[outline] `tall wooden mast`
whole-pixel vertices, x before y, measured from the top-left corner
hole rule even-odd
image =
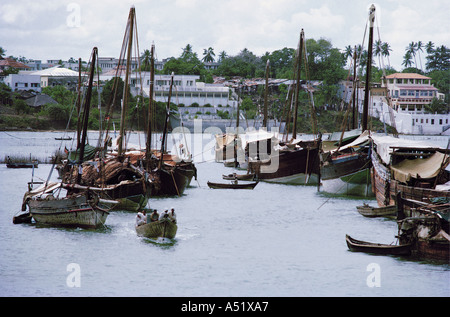
[[[97,58],[97,47],[93,47],[91,66],[89,78],[89,82],[86,94],[83,112],[83,128],[81,134],[80,149],[78,163],[80,167],[83,162],[84,157],[85,145],[87,136],[88,118],[89,120],[90,104],[93,82],[95,67],[95,62]],[[77,184],[79,184],[81,180],[81,173],[78,173],[77,178]]]
[[[373,40],[373,29],[375,17],[375,6],[372,4],[369,11],[369,21],[370,25],[369,32],[368,55],[366,71],[365,93],[363,111],[362,126],[361,128],[363,132],[367,130],[368,124],[368,108],[370,93],[370,87],[372,62]]]
[[[268,79],[270,67],[270,62],[271,61],[267,60],[265,74],[265,83],[264,100],[264,104],[263,123],[263,127],[267,128],[268,107]]]
[[[302,28],[300,35],[300,39],[298,52],[297,57],[297,75],[296,73],[297,78],[295,87],[296,89],[295,93],[294,106],[294,115],[293,119],[294,121],[292,135],[293,139],[295,139],[297,134],[297,124],[298,104],[300,88],[300,84],[301,64],[303,47],[304,37],[304,31]]]
[[[127,54],[126,69],[124,86],[123,99],[121,118],[120,131],[118,149],[118,156],[120,157],[123,153],[124,149],[123,148],[125,129],[125,120],[127,109],[128,102],[129,80],[129,76],[131,63],[132,45],[132,39],[134,30],[135,14],[135,9],[133,5],[130,10],[128,21],[129,27]]]
[[[151,55],[150,76],[150,81],[149,98],[148,119],[147,137],[146,150],[146,156],[147,168],[149,167],[148,165],[150,161],[151,153],[152,126],[151,128],[151,126],[154,119],[153,117],[152,119],[153,102],[154,80],[154,45],[152,45],[151,50]]]

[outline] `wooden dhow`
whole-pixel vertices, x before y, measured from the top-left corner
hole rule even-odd
[[[373,166],[372,175],[372,186],[378,205],[382,207],[396,204],[396,196],[400,191],[401,197],[429,203],[431,198],[441,197],[450,198],[450,190],[443,185],[450,180],[450,173],[445,169],[449,164],[449,149],[435,146],[428,143],[417,141],[398,138],[390,136],[380,136],[372,135],[372,142],[371,157]]]
[[[100,207],[101,202],[96,194],[91,191],[84,191],[78,194],[69,195],[60,199],[55,192],[63,188],[62,183],[50,183],[42,186],[25,194],[23,205],[28,206],[28,211],[31,217],[39,224],[58,226],[88,228],[97,228],[104,225],[109,214],[109,209]]]
[[[369,139],[370,131],[368,130],[369,104],[371,85],[371,73],[373,42],[373,33],[375,17],[375,5],[370,7],[368,20],[369,24],[369,32],[365,87],[365,91],[361,127],[361,135],[349,144],[344,145],[344,131],[348,124],[348,116],[353,105],[352,127],[356,130],[357,122],[357,114],[356,93],[358,84],[356,67],[357,61],[356,46],[353,58],[353,81],[352,94],[348,108],[343,122],[341,135],[337,148],[329,151],[321,151],[321,175],[322,190],[329,193],[359,196],[373,196],[370,174],[371,166],[371,161],[369,153]]]
[[[412,254],[421,258],[443,261],[450,264],[450,233],[449,229],[450,213],[450,198],[441,197],[436,199],[430,198],[431,203],[402,198],[400,192],[397,196],[397,201],[399,210],[398,225],[398,236],[400,243],[407,244],[411,244]],[[410,216],[405,215],[410,214]]]
[[[297,51],[294,68],[295,80],[295,91],[290,93],[287,102],[288,113],[286,122],[290,122],[291,118],[291,105],[293,109],[293,118],[292,139],[288,141],[276,143],[264,144],[264,141],[258,141],[260,144],[265,145],[266,152],[258,150],[254,156],[249,152],[248,159],[248,169],[249,173],[255,174],[257,180],[268,182],[291,184],[318,184],[320,176],[320,163],[319,150],[321,146],[321,137],[316,137],[312,140],[301,140],[297,139],[297,120],[299,99],[299,95],[301,87],[301,68],[305,42],[303,28],[300,34],[300,39]],[[314,134],[318,136],[315,116],[315,112],[311,90],[307,86],[306,90],[311,96],[311,114]],[[267,117],[267,95],[268,85],[266,79],[264,110],[264,127],[266,127]],[[269,62],[266,68],[266,77],[269,71]],[[288,136],[288,131],[286,131],[286,139]]]
[[[56,226],[64,226],[88,228],[95,228],[104,224],[108,215],[108,210],[100,207],[98,196],[89,190],[83,190],[77,193],[70,193],[68,190],[65,197],[61,197],[63,185],[62,183],[50,183],[50,177],[55,165],[54,163],[47,179],[38,189],[31,188],[25,193],[22,204],[22,211],[25,211],[27,207],[30,215],[37,223]],[[89,115],[90,103],[97,52],[96,46],[92,51],[91,60],[91,66],[86,98],[85,100],[83,118],[83,136],[80,149],[80,153],[79,166],[83,161],[84,147],[86,142],[87,122]],[[74,184],[79,185],[81,179],[81,175],[77,175]],[[34,184],[32,180],[31,186]]]

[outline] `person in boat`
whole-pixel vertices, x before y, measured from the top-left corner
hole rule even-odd
[[[136,218],[136,226],[138,226],[142,225],[146,223],[146,212],[145,210],[141,210],[139,211],[138,212]]]
[[[156,209],[154,209],[150,216],[150,218],[151,222],[155,222],[159,220],[159,214]]]
[[[159,219],[160,221],[164,219],[169,217],[169,214],[168,209],[165,209],[164,212],[161,213],[159,217]]]
[[[175,224],[176,222],[176,215],[174,209],[174,207],[172,207],[168,215],[169,215],[169,219],[171,219]]]
[[[7,164],[11,164],[12,162],[10,156],[7,156]]]

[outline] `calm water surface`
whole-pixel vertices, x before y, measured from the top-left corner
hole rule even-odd
[[[394,220],[364,218],[356,212],[356,206],[366,202],[375,205],[375,200],[335,197],[317,191],[316,187],[283,185],[259,183],[254,190],[215,190],[207,188],[206,181],[223,181],[220,175],[234,172],[220,164],[199,159],[196,165],[198,169],[198,183],[195,179],[182,197],[150,199],[150,207],[160,209],[174,206],[177,212],[179,228],[176,238],[170,241],[157,241],[137,237],[134,227],[135,217],[134,213],[115,211],[108,216],[105,227],[95,230],[50,228],[31,224],[13,225],[12,218],[21,208],[22,198],[31,175],[31,169],[7,169],[4,164],[0,164],[0,233],[0,296],[227,296],[450,296],[450,265],[390,256],[376,256],[348,251],[345,241],[345,233],[360,239],[383,243],[393,243],[398,229]],[[12,132],[0,133],[0,156],[20,153],[24,155],[50,156],[61,144],[53,139],[62,133]],[[70,263],[79,264],[81,287],[68,287],[67,279],[71,272],[66,269]],[[379,268],[379,287],[370,287],[367,281],[374,272],[369,268],[374,265]],[[51,168],[50,164],[42,164],[35,171],[35,178],[46,179]]]

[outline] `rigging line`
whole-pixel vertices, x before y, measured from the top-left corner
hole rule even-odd
[[[371,160],[368,160],[363,167],[362,167],[356,172],[362,171],[367,165],[371,163]],[[329,200],[334,197],[329,197],[326,201],[321,204],[317,209],[318,210],[329,201]],[[345,183],[341,185],[334,194],[335,194],[340,191],[343,187],[347,185],[346,183]],[[355,172],[349,179],[349,182],[356,174]]]

